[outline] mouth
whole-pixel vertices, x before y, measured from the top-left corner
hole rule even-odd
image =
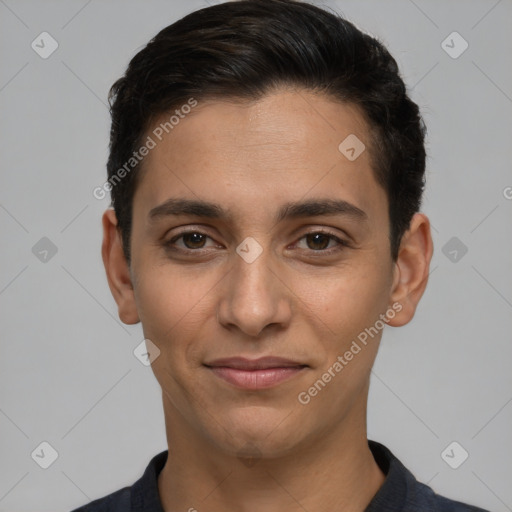
[[[255,390],[269,388],[286,381],[304,371],[309,366],[298,362],[278,357],[263,357],[258,359],[252,360],[240,357],[220,359],[204,364],[214,375],[231,384],[239,388]]]

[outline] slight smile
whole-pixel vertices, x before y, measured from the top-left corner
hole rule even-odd
[[[269,388],[285,381],[298,374],[309,366],[291,360],[278,357],[264,357],[254,360],[238,357],[219,359],[205,364],[215,375],[227,382],[239,388],[255,390]]]

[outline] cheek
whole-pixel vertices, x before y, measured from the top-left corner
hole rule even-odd
[[[212,318],[211,311],[213,293],[207,293],[214,290],[214,283],[206,276],[201,278],[197,272],[194,276],[180,268],[171,269],[170,264],[147,269],[139,273],[140,279],[135,293],[140,319],[143,327],[144,337],[152,341],[160,351],[159,355],[151,364],[152,370],[158,382],[176,408],[182,411],[187,410],[187,400],[201,400],[200,393],[194,393],[194,398],[190,394],[190,383],[196,377],[194,373],[201,362],[200,346],[195,342],[202,337]]]
[[[303,313],[309,315],[311,336],[316,340],[314,348],[319,364],[308,383],[302,390],[302,398],[309,398],[313,407],[323,411],[322,414],[333,418],[359,400],[366,392],[370,374],[377,353],[383,325],[379,315],[387,311],[387,299],[385,281],[376,271],[359,273],[355,268],[346,273],[342,272],[328,279],[308,280],[315,283],[315,290],[305,287],[297,293],[304,301]],[[378,329],[374,327],[379,320]]]
[[[186,290],[183,294],[179,281],[156,269],[149,269],[139,273],[139,283],[135,290],[135,297],[140,319],[143,326],[145,335],[151,339],[152,336],[156,338],[161,336],[163,332],[170,329],[186,312],[190,307],[191,301],[194,297],[188,297]]]
[[[145,268],[137,268],[137,285],[135,291],[137,306],[143,324],[146,319],[148,325],[152,323],[171,325],[189,312],[201,297],[202,288],[197,276],[187,275],[187,271],[172,265],[165,264],[151,264]]]
[[[338,340],[344,340],[348,342],[362,330],[374,323],[387,308],[388,300],[388,291],[387,287],[388,279],[383,270],[376,265],[357,266],[352,265],[335,269],[330,275],[312,276],[308,279],[298,280],[295,288],[295,292],[306,306],[305,310],[311,312],[311,319],[323,325],[323,330],[327,330]]]
[[[206,324],[215,320],[214,307],[215,286],[221,276],[211,272],[201,272],[196,269],[174,266],[165,264],[144,269],[139,269],[137,283],[135,290],[135,298],[145,337],[150,339],[159,347],[162,352],[173,353],[173,357],[183,357],[194,348],[189,341],[197,337],[198,332],[203,328],[207,328]]]

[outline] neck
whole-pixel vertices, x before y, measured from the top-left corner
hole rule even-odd
[[[351,411],[363,421],[345,418],[340,426],[307,439],[291,453],[277,458],[267,458],[241,459],[218,448],[195,431],[178,421],[184,418],[164,400],[169,453],[166,464],[158,478],[159,495],[165,512],[185,511],[192,510],[214,512],[259,512],[263,510],[270,512],[339,509],[363,512],[386,478],[375,461],[367,443],[365,406],[362,411]]]

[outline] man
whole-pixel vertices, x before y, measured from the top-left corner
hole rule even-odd
[[[366,439],[366,410],[371,370],[385,325],[401,326],[409,322],[426,287],[433,247],[428,218],[420,212],[425,166],[424,127],[417,106],[408,98],[395,61],[380,43],[341,18],[312,5],[290,0],[254,0],[227,3],[196,11],[161,31],[130,63],[126,73],[111,89],[112,124],[107,183],[96,192],[111,191],[113,208],[104,212],[103,258],[110,287],[124,323],[141,323],[154,373],[162,388],[168,450],[155,456],[138,482],[76,510],[85,511],[248,511],[476,511],[480,509],[439,496],[416,479],[383,445]]]

